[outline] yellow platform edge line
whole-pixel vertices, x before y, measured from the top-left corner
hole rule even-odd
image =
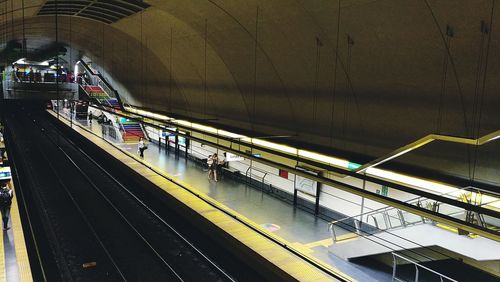
[[[1,232],[0,240],[1,238],[0,247],[0,280],[1,282],[5,282],[6,280],[6,273],[5,260],[4,243],[4,231]],[[3,223],[1,218],[0,221],[1,224],[2,222],[2,226],[3,228]]]
[[[33,281],[33,279],[29,259],[25,240],[23,227],[21,223],[20,215],[18,206],[17,197],[14,196],[12,203],[11,212],[12,229],[14,236],[15,251],[16,255],[17,263],[18,267],[19,281],[24,282],[29,282]],[[11,187],[15,192],[15,188],[11,180]]]
[[[307,248],[312,248],[320,246],[323,246],[327,247],[328,245],[333,243],[333,242],[332,238],[328,238],[321,240],[305,244],[302,245]]]
[[[307,258],[317,264],[337,275],[347,281],[356,281],[355,279],[337,269],[310,255],[297,248],[290,242],[270,232],[258,224],[244,216],[217,201],[190,185],[171,175],[162,172],[162,170],[150,164],[146,163],[137,156],[128,152],[121,148],[111,141],[112,145],[104,141],[106,145],[111,146],[115,149],[122,152],[122,153],[131,157],[138,162],[144,165],[146,165],[159,174],[163,176],[168,180],[172,181],[176,185],[181,185],[204,200],[220,209],[236,216],[240,220],[272,238],[280,244],[284,245]],[[99,138],[102,142],[101,137],[94,135],[96,133],[77,123],[72,123],[74,125],[90,134],[94,138]],[[60,114],[60,121],[69,126],[69,123],[66,117]],[[50,110],[47,110],[51,115],[57,118],[56,113]],[[90,140],[90,138],[79,132],[81,135]],[[95,144],[101,147],[97,142]],[[78,132],[75,128],[72,129]],[[288,252],[285,248],[283,250]],[[308,262],[304,261],[302,262],[306,263]]]

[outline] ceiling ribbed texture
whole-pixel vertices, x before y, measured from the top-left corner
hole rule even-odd
[[[38,13],[39,16],[55,15],[57,12],[59,15],[74,16],[81,17],[99,21],[105,23],[110,24],[139,12],[140,12],[149,7],[149,5],[141,1],[129,0],[70,0],[68,1],[47,1],[41,8]]]

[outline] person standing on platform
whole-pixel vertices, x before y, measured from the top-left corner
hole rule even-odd
[[[92,111],[90,111],[88,115],[89,122],[90,126],[92,124],[93,114],[92,116]]]
[[[219,167],[219,160],[217,154],[215,153],[212,158],[213,158],[213,166],[212,164],[214,180],[217,182],[218,181],[218,177],[219,171],[218,173]]]
[[[29,70],[29,81],[30,83],[34,83],[35,81],[35,76],[34,71],[32,67],[30,67]]]
[[[138,152],[141,158],[144,158],[144,151],[146,148],[146,146],[142,137],[141,137],[138,144]]]
[[[208,171],[208,179],[210,180],[214,178],[214,173],[213,168],[214,166],[213,155],[209,155],[207,159]]]
[[[6,185],[8,184],[4,182],[1,184],[0,193],[0,209],[2,217],[3,223],[3,229],[4,231],[9,229],[8,224],[8,223],[10,216],[10,210],[12,202],[13,194],[12,190]]]

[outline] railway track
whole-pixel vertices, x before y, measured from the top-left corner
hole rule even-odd
[[[22,192],[35,218],[30,220],[38,223],[37,242],[47,242],[48,246],[40,246],[44,257],[41,268],[46,279],[50,281],[62,280],[66,281],[81,280],[104,281],[233,281],[238,274],[230,274],[181,233],[189,229],[179,231],[174,227],[160,214],[166,211],[148,206],[147,201],[137,194],[138,188],[136,184],[116,177],[91,156],[62,134],[47,118],[44,112],[25,110],[21,113],[12,112],[5,118],[12,144],[17,168],[23,179]],[[256,276],[246,276],[249,281]],[[48,259],[49,252],[53,259]],[[238,272],[242,269],[232,270]]]

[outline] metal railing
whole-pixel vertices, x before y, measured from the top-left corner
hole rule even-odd
[[[447,281],[458,282],[458,281],[440,273],[422,265],[412,260],[401,255],[397,254],[394,252],[392,252],[393,260],[393,264],[392,281],[405,282],[409,280],[407,280],[397,276],[397,272],[398,260],[403,260],[407,264],[409,263],[414,265],[415,269],[415,274],[414,279],[413,281],[417,282],[419,281],[421,272],[424,271],[429,272],[436,276],[441,282]]]
[[[268,174],[269,173],[265,171],[254,167],[253,166],[249,166],[245,173],[246,178],[246,182],[247,186],[249,183],[248,183],[250,179],[255,179],[264,185],[266,184],[265,181],[265,179]],[[252,171],[256,171],[261,173],[262,175],[262,177],[259,176],[259,175],[252,173]]]
[[[334,243],[338,242],[336,231],[334,226],[338,226],[344,229],[348,230],[357,235],[352,238],[362,235],[362,231],[369,231],[370,235],[380,232],[406,227],[418,224],[427,223],[435,224],[435,221],[389,206],[353,216],[349,216],[329,223],[329,229]],[[419,197],[406,201],[406,202],[429,210],[457,218],[461,218],[468,222],[477,221],[478,225],[492,229],[498,229],[498,224],[494,219],[453,206],[423,197]],[[464,202],[468,199],[467,195],[478,194],[485,191],[472,187],[464,187],[455,191],[440,194],[440,196],[447,196],[460,194],[464,198]],[[475,199],[475,203],[469,199],[468,204],[484,205],[491,204],[491,202],[484,203],[480,200]],[[339,241],[342,241],[351,238],[343,238]]]

